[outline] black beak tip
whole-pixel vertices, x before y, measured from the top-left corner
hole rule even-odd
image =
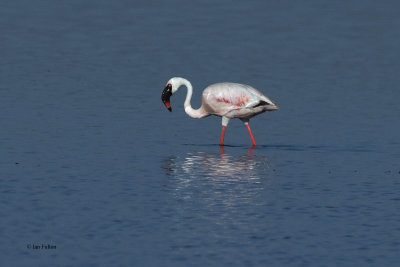
[[[172,110],[170,102],[170,98],[172,94],[172,89],[171,85],[168,85],[163,91],[161,97],[161,99],[164,104],[171,113],[172,111]]]

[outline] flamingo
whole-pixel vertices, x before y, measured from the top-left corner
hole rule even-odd
[[[222,130],[220,142],[220,146],[223,146],[224,139],[226,128],[230,120],[234,118],[239,118],[244,123],[248,130],[254,147],[257,145],[249,124],[249,119],[258,114],[268,111],[278,110],[280,108],[268,98],[256,89],[248,85],[228,82],[212,84],[205,89],[202,94],[202,106],[198,109],[193,109],[190,103],[193,92],[192,84],[186,79],[179,77],[174,77],[168,81],[165,88],[162,93],[161,99],[169,111],[172,111],[170,97],[175,93],[184,85],[187,89],[187,94],[184,103],[185,112],[192,118],[201,118],[213,115],[222,117]]]

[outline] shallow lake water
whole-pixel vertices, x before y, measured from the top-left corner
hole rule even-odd
[[[400,127],[399,84],[400,63],[399,6],[398,2],[364,1],[331,2],[327,1],[265,3],[261,1],[229,2],[121,1],[3,1],[0,5],[0,126],[0,266],[226,266],[396,266],[400,259]],[[218,145],[221,132],[221,119],[213,116],[198,120],[187,117],[183,108],[186,90],[182,89],[171,98],[173,113],[167,110],[159,99],[165,84],[174,75],[189,79],[194,87],[192,105],[199,108],[202,89],[213,83],[228,81],[250,84],[260,90],[280,106],[280,111],[261,114],[250,121],[258,146],[253,148],[247,130],[239,120],[232,120],[227,129],[224,148]]]

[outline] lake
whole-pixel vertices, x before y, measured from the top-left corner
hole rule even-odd
[[[286,1],[275,2],[255,1],[124,1],[49,1],[5,0],[0,5],[0,219],[1,266],[360,266],[396,266],[400,260],[400,122],[400,66],[399,3],[394,1],[309,1],[305,3]],[[260,114],[250,121],[258,146],[253,148],[246,128],[240,120],[232,120],[227,128],[224,147],[220,148],[221,118],[212,116],[200,120],[187,117],[182,106],[187,92],[184,87],[171,98],[172,114],[163,106],[160,96],[168,80],[175,76],[185,77],[192,83],[194,90],[192,105],[197,109],[201,104],[201,92],[210,84],[229,81],[248,84],[257,88],[279,105],[279,111]]]

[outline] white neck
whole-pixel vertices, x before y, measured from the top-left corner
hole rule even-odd
[[[202,118],[209,115],[203,108],[203,106],[196,110],[192,108],[190,101],[191,101],[193,90],[191,83],[187,80],[183,78],[172,78],[174,79],[174,83],[177,89],[175,90],[178,90],[181,86],[185,86],[187,89],[187,93],[186,98],[184,104],[185,111],[190,117],[195,118]]]

